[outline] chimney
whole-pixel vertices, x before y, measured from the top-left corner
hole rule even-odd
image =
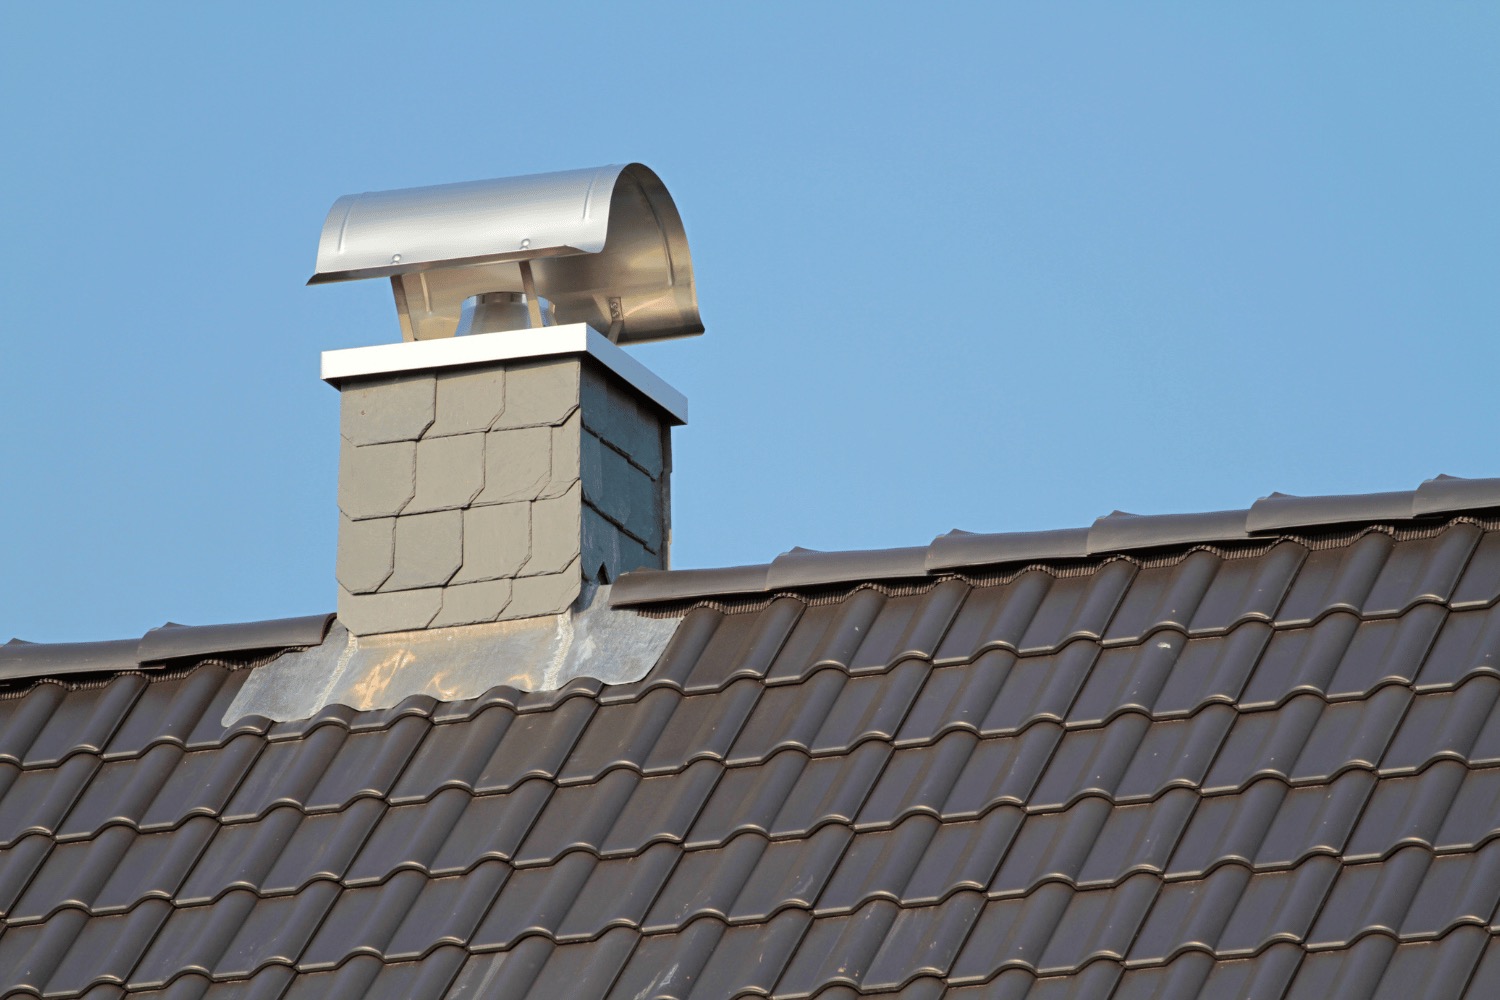
[[[604,584],[637,567],[667,568],[670,537],[670,428],[687,420],[687,401],[618,345],[701,333],[685,235],[673,202],[654,172],[632,165],[352,196],[337,200],[325,223],[313,283],[380,276],[390,277],[404,341],[323,353],[322,377],[341,391],[338,550],[339,619],[356,636],[532,618],[568,612],[588,584]]]

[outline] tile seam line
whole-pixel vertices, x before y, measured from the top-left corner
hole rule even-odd
[[[1309,947],[1304,940],[1276,933],[1250,951],[1218,952],[1192,943],[1174,950],[1166,959],[1136,962],[1106,954],[1094,954],[1076,965],[1044,973],[1023,960],[1008,959],[986,979],[963,982],[962,986],[988,985],[1005,972],[1017,968],[1027,970],[1035,979],[1073,977],[1097,962],[1110,962],[1124,971],[1163,968],[1190,953],[1200,953],[1217,963],[1257,958],[1276,944],[1291,944],[1307,956],[1352,951],[1355,945],[1369,936],[1382,936],[1398,945],[1440,941],[1464,927],[1476,927],[1493,939],[1499,932],[1491,924],[1462,921],[1449,924],[1438,934],[1407,938],[1383,928],[1365,928],[1346,943],[1325,948]],[[261,963],[245,975],[217,976],[198,965],[178,970],[160,985],[146,984],[132,989],[128,977],[96,976],[81,990],[49,994],[28,986],[15,987],[13,995],[60,997],[81,997],[100,985],[117,985],[129,994],[167,989],[180,980],[193,975],[213,985],[248,982],[269,969],[280,966],[298,976],[337,971],[356,957],[374,957],[383,967],[423,961],[440,948],[455,947],[471,956],[512,952],[529,938],[540,937],[557,948],[595,943],[609,930],[620,929],[618,924],[594,937],[559,942],[544,933],[527,932],[505,947],[475,949],[467,945],[441,941],[424,950],[418,958],[391,959],[378,949],[361,948],[349,953],[329,968],[306,972],[295,963],[277,959]],[[821,982],[816,989],[823,990],[842,984],[850,986],[862,996],[892,995],[890,990],[868,993],[851,980],[838,977]],[[936,976],[922,971],[903,980],[903,988],[918,979],[929,978],[951,984],[951,960],[948,970]],[[638,939],[631,953],[632,957],[643,939],[682,933],[690,924],[674,931],[650,935],[628,924],[624,927],[635,931]],[[752,993],[748,995],[775,996],[774,986],[770,994]],[[696,919],[716,920],[712,915]],[[954,952],[954,962],[961,950]]]
[[[422,798],[393,802],[388,791],[356,794],[333,808],[308,809],[305,804],[290,800],[277,800],[249,818],[226,821],[221,814],[200,809],[184,814],[168,826],[145,828],[128,818],[116,817],[85,833],[60,837],[57,831],[35,826],[27,828],[12,839],[0,843],[0,848],[10,849],[32,836],[44,836],[56,844],[89,843],[111,827],[124,826],[143,836],[178,831],[191,819],[201,817],[215,820],[220,828],[237,827],[264,821],[274,810],[288,808],[298,811],[304,818],[345,814],[355,803],[371,798],[389,807],[427,804],[443,791],[456,788],[476,799],[511,794],[530,781],[544,781],[557,790],[593,787],[614,771],[629,770],[641,779],[677,776],[703,760],[712,760],[726,771],[762,766],[784,753],[799,753],[810,762],[850,757],[867,743],[882,742],[896,750],[931,748],[945,736],[961,731],[976,738],[976,742],[1018,738],[1023,732],[1042,724],[1058,726],[1066,733],[1093,731],[1106,728],[1108,724],[1067,729],[1052,720],[1042,719],[1013,734],[979,736],[967,728],[949,729],[931,742],[898,746],[876,734],[859,740],[845,753],[812,754],[800,746],[783,746],[762,760],[729,766],[714,758],[697,757],[678,770],[646,774],[626,764],[610,767],[593,780],[560,786],[552,776],[532,774],[501,790],[480,792],[465,784],[447,781]],[[988,804],[975,818],[1008,804],[1025,810],[1027,815],[1043,815],[1066,811],[1087,798],[1100,798],[1115,807],[1155,802],[1168,792],[1179,788],[1196,792],[1202,799],[1243,793],[1250,785],[1262,780],[1278,780],[1291,789],[1331,784],[1337,778],[1354,770],[1373,774],[1378,779],[1418,776],[1440,761],[1455,761],[1471,771],[1491,770],[1500,764],[1473,761],[1458,751],[1443,748],[1414,765],[1395,767],[1369,766],[1360,761],[1345,761],[1327,774],[1302,779],[1277,771],[1260,769],[1235,786],[1205,792],[1200,782],[1177,778],[1156,788],[1149,795],[1121,798],[1093,789],[1079,789],[1059,808],[1028,809],[1025,800],[1007,796]],[[1133,709],[1120,715],[1141,715],[1150,723],[1187,721],[1195,716],[1155,720]],[[912,815],[935,815],[923,807],[903,811],[895,822]],[[1277,712],[1278,708],[1235,712],[1240,716]],[[821,816],[811,830],[838,820]],[[1367,699],[1333,702],[1323,699],[1326,706],[1355,703]],[[947,819],[938,814],[939,822],[960,822],[964,819]],[[742,827],[735,832],[755,832],[757,827]],[[888,829],[880,824],[866,829]],[[1425,692],[1440,695],[1449,691]],[[1204,708],[1221,704],[1213,701]],[[1304,696],[1322,697],[1313,692]]]
[[[1152,870],[1130,870],[1108,883],[1082,885],[1067,877],[1051,874],[1035,880],[1022,890],[996,893],[966,885],[953,887],[935,902],[907,902],[883,892],[867,894],[849,906],[818,912],[818,904],[804,905],[794,900],[784,900],[758,919],[739,919],[711,910],[700,910],[668,928],[647,930],[639,923],[620,918],[613,919],[587,936],[567,935],[568,941],[559,941],[554,932],[534,927],[527,928],[509,944],[491,950],[508,950],[529,936],[544,936],[556,944],[592,942],[614,928],[629,927],[646,937],[679,934],[698,920],[713,919],[727,928],[767,924],[783,912],[794,910],[806,913],[812,919],[831,919],[849,916],[875,903],[886,902],[902,910],[930,910],[943,906],[954,897],[964,893],[978,897],[983,903],[1027,900],[1046,885],[1061,885],[1076,893],[1112,892],[1130,879],[1144,877],[1157,883],[1159,887],[1202,880],[1224,867],[1239,867],[1251,875],[1293,871],[1315,858],[1329,858],[1337,862],[1337,871],[1330,880],[1330,888],[1344,869],[1384,863],[1398,850],[1415,849],[1429,855],[1432,860],[1475,853],[1479,849],[1439,851],[1422,844],[1405,844],[1378,859],[1345,860],[1340,856],[1315,851],[1290,866],[1259,868],[1235,858],[1223,859],[1197,877],[1174,877]],[[267,894],[243,885],[227,887],[209,902],[184,905],[156,895],[143,896],[127,908],[100,913],[70,902],[57,906],[43,918],[15,923],[6,922],[6,926],[36,927],[65,912],[79,912],[89,918],[127,916],[148,902],[167,902],[171,912],[212,907],[231,892],[251,892],[259,902],[296,897],[318,883],[329,882],[342,893],[353,890],[335,878],[319,876],[308,880],[292,892]],[[1495,917],[1495,908],[1484,920],[1456,917],[1438,931],[1402,936],[1396,931],[1388,934],[1401,940],[1428,940],[1444,936],[1459,925],[1491,926]],[[439,876],[422,873],[428,882],[470,874],[479,864],[496,860],[484,859],[462,873]],[[1378,925],[1364,925],[1348,943],[1372,932],[1383,932]],[[414,869],[402,868],[389,874],[382,882],[354,889],[374,888],[385,885],[394,875]],[[422,954],[456,942],[440,940],[429,946]],[[1343,945],[1335,944],[1327,946],[1309,946],[1309,950],[1337,950]],[[369,952],[359,947],[344,957]],[[1492,842],[1497,832],[1493,832],[1484,843]],[[504,891],[503,885],[496,893],[496,901]]]
[[[1121,966],[1123,972],[1164,968],[1186,955],[1199,954],[1209,958],[1217,965],[1222,963],[1256,959],[1278,944],[1288,944],[1300,950],[1304,959],[1311,954],[1327,954],[1351,950],[1346,948],[1327,951],[1312,952],[1294,941],[1278,940],[1257,948],[1252,954],[1237,953],[1228,957],[1221,957],[1209,950],[1192,944],[1175,951],[1172,958],[1160,963],[1145,964],[1122,962],[1102,957],[1092,959],[1088,964],[1104,961]],[[947,988],[970,988],[990,985],[1002,974],[1010,969],[1019,968],[1030,971],[1029,967],[1012,965],[998,970],[985,980],[969,980],[957,985],[951,983],[951,972],[934,978]],[[1041,975],[1032,972],[1035,979],[1062,979],[1077,975],[1086,965],[1074,971]],[[861,997],[891,997],[891,993],[883,990],[877,993],[858,992]],[[1500,929],[1481,928],[1489,938],[1500,937]],[[1473,964],[1476,972],[1483,953]],[[1443,935],[1444,937],[1463,927],[1455,927]],[[1399,939],[1398,944],[1426,942],[1409,942]]]
[[[1407,602],[1399,611],[1367,614],[1345,603],[1329,605],[1311,619],[1288,622],[1257,614],[1243,614],[1224,627],[1196,631],[1171,622],[1155,622],[1134,639],[1109,641],[1105,633],[1076,632],[1051,645],[1025,648],[1008,641],[989,640],[962,658],[940,658],[935,654],[943,639],[938,637],[931,652],[906,649],[875,669],[856,668],[833,659],[818,660],[795,677],[768,682],[765,672],[739,671],[712,688],[690,691],[671,678],[634,682],[646,685],[626,699],[603,701],[607,686],[596,692],[586,688],[560,689],[556,699],[534,707],[517,704],[521,700],[489,696],[507,685],[497,685],[479,696],[473,709],[462,717],[432,721],[438,706],[456,704],[432,699],[434,705],[402,704],[423,695],[414,695],[389,708],[363,710],[333,702],[306,719],[278,722],[254,714],[238,717],[221,742],[197,749],[221,748],[237,736],[256,732],[272,743],[304,739],[323,726],[335,725],[351,733],[385,731],[406,717],[421,716],[434,726],[459,724],[495,707],[507,707],[518,716],[554,711],[573,698],[589,698],[600,707],[634,704],[659,688],[672,688],[686,697],[719,694],[740,680],[757,679],[768,688],[804,683],[823,670],[841,670],[851,677],[881,676],[912,660],[926,661],[935,669],[972,665],[991,652],[1004,651],[1024,660],[1057,655],[1076,642],[1096,642],[1102,651],[1144,647],[1163,632],[1175,632],[1187,641],[1230,637],[1246,625],[1265,625],[1275,634],[1313,629],[1335,614],[1353,615],[1358,624],[1402,619],[1421,606],[1436,605],[1451,615],[1491,611],[1500,601],[1500,595],[1482,604],[1454,608],[1451,597],[1439,600],[1425,594]],[[164,743],[188,747],[180,738],[163,737],[149,742],[133,754],[110,755],[108,761],[133,759]],[[59,757],[57,764],[28,766],[7,753],[0,760],[26,770],[59,765],[74,753],[95,751],[75,744]],[[12,701],[23,697],[42,684],[58,685],[66,690],[79,689],[60,678],[46,677],[23,689],[5,693]],[[145,677],[148,683],[177,678],[156,678],[140,672],[127,672],[89,684],[90,688],[104,688],[120,677]],[[394,713],[376,725],[363,725],[343,714]],[[184,669],[181,675],[224,665],[207,659]],[[114,729],[124,725],[139,698],[139,693]],[[944,635],[957,618],[961,608],[949,619]],[[276,725],[288,726],[287,730],[272,732]]]

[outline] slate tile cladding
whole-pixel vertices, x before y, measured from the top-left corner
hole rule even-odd
[[[811,600],[786,595],[739,614],[702,606],[688,613],[664,657],[642,682],[609,688],[591,680],[532,695],[500,687],[461,704],[416,697],[381,713],[332,707],[302,722],[219,721],[247,672],[212,663],[157,678],[125,673],[95,684],[31,683],[0,702],[0,982],[15,996],[80,997],[954,997],[1443,997],[1500,995],[1500,558],[1495,533],[1461,520],[1417,538],[1372,532],[1323,548],[1290,541],[1239,559],[1199,550],[1145,568],[1121,557],[1064,577],[1035,568],[993,585],[948,579],[912,593],[861,587]]]
[[[401,374],[345,383],[341,390],[340,526],[338,548],[339,618],[356,634],[481,623],[555,613],[571,605],[583,580],[612,580],[625,570],[665,567],[668,532],[669,427],[634,391],[590,362],[574,358]]]

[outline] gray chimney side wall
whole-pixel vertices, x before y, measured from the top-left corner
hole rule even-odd
[[[342,385],[338,571],[340,620],[356,635],[509,620],[560,613],[575,603],[584,582],[608,582],[636,567],[666,568],[669,537],[670,427],[657,410],[628,385],[588,360],[572,358],[494,364],[351,381]]]

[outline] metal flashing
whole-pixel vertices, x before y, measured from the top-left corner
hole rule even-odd
[[[614,610],[608,605],[609,586],[601,586],[566,613],[502,622],[355,637],[338,624],[321,646],[283,654],[279,659],[254,671],[223,716],[228,721],[251,714],[281,721],[308,718],[330,704],[344,705],[358,711],[392,708],[411,696],[421,695],[448,702],[475,698],[500,685],[522,691],[554,691],[581,677],[617,685],[639,680],[653,666],[678,626],[677,618],[648,618],[634,612]]]
[[[685,396],[596,330],[581,322],[567,325],[368,346],[322,352],[320,378],[336,387],[348,380],[411,372],[560,357],[589,356],[626,382],[670,416],[676,425],[688,422],[688,402]]]

